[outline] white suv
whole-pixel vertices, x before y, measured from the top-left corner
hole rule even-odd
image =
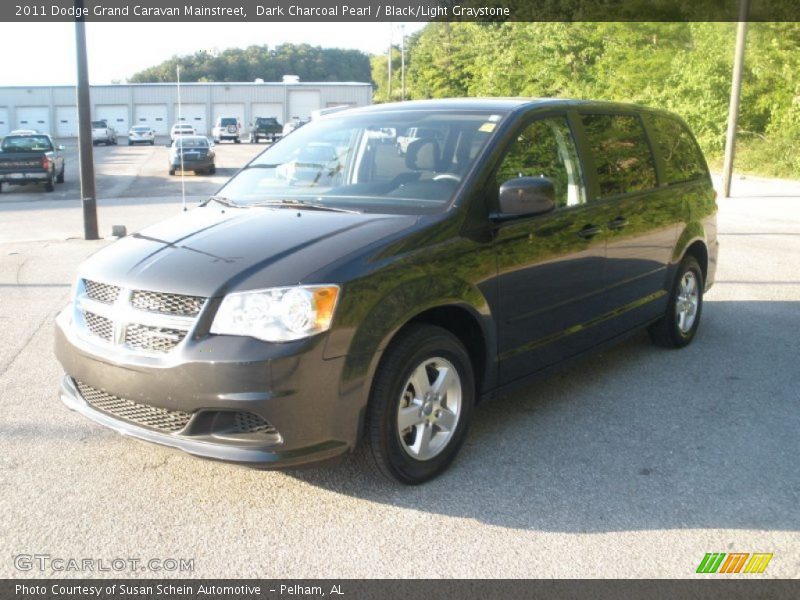
[[[196,135],[196,132],[193,126],[189,124],[177,123],[172,126],[170,133],[170,139],[174,142],[176,138],[180,136],[191,135]]]
[[[224,140],[231,140],[238,144],[240,143],[241,127],[240,121],[235,117],[222,117],[218,118],[212,131],[212,135],[214,142],[218,143]]]

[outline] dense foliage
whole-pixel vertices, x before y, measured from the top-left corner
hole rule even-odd
[[[266,81],[281,81],[283,76],[288,74],[295,75],[306,81],[370,81],[371,74],[369,57],[361,51],[305,45],[282,44],[270,49],[267,45],[229,49],[219,52],[199,51],[191,55],[175,56],[160,64],[136,73],[129,80],[135,83],[160,82],[174,82],[176,78],[176,66],[181,66],[181,80],[189,82],[230,82],[253,81],[258,77]]]
[[[432,23],[408,39],[407,48],[406,97],[419,98],[458,96],[553,96],[627,101],[673,110],[688,121],[712,162],[720,156],[724,145],[736,23],[541,23],[510,23]],[[800,155],[794,149],[800,137],[800,23],[751,23],[749,27],[736,168],[783,176],[800,176]],[[376,101],[387,101],[387,68],[385,56],[372,58],[373,78],[377,85]],[[400,99],[400,58],[398,52],[393,58],[393,80],[392,99]]]

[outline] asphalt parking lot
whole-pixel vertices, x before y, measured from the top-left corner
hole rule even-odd
[[[368,477],[348,462],[334,468],[288,472],[260,472],[204,461],[122,437],[64,409],[57,397],[60,369],[51,352],[54,315],[66,304],[77,264],[110,241],[82,242],[75,164],[71,160],[65,187],[52,194],[28,190],[0,195],[0,512],[0,577],[54,575],[14,568],[15,554],[44,554],[65,558],[194,558],[193,573],[121,572],[131,576],[260,577],[692,577],[705,552],[769,552],[775,555],[763,577],[800,577],[800,405],[798,365],[800,307],[800,183],[737,178],[734,198],[720,202],[721,253],[716,285],[706,297],[702,326],[693,346],[677,352],[657,349],[642,334],[509,396],[480,407],[460,457],[444,476],[424,486],[408,489]],[[112,223],[125,223],[131,230],[178,212],[180,182],[166,175],[166,148],[96,148],[101,231],[106,235]],[[185,178],[193,202],[212,191],[257,149],[246,144],[220,147],[218,176]]]

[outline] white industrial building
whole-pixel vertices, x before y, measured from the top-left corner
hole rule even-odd
[[[372,87],[370,83],[347,82],[302,82],[288,76],[284,82],[200,83],[183,83],[180,87],[181,102],[179,115],[177,84],[166,83],[93,85],[90,92],[92,119],[106,119],[116,130],[124,135],[132,125],[149,125],[160,135],[167,135],[172,124],[180,121],[192,124],[199,133],[209,134],[217,117],[238,117],[246,134],[254,117],[276,117],[282,124],[295,117],[308,119],[312,111],[335,106],[364,106],[372,103]],[[76,99],[76,88],[72,86],[19,86],[0,88],[0,137],[15,129],[33,129],[60,137],[75,137],[78,131]]]

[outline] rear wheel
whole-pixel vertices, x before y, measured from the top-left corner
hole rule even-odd
[[[53,192],[55,189],[55,175],[51,175],[49,179],[45,184],[45,191],[48,192]]]
[[[216,173],[216,169],[215,165],[212,165],[208,170],[208,174],[213,175]]]
[[[456,456],[466,435],[475,400],[474,375],[467,351],[457,338],[445,329],[427,325],[415,325],[400,334],[387,351],[376,374],[366,418],[366,430],[360,451],[365,463],[385,476],[408,485],[420,484],[438,475],[445,470]]]
[[[649,333],[652,340],[656,345],[669,348],[679,348],[687,346],[693,340],[699,325],[702,310],[704,283],[703,272],[694,256],[688,255],[683,259],[678,268],[666,311],[663,317],[649,328]]]
[[[170,176],[174,176],[176,172],[176,170],[174,169],[169,169],[169,174]]]
[[[56,179],[56,183],[62,184],[65,180],[65,166],[62,166],[62,167]]]
[[[240,139],[238,137],[234,139],[234,142],[235,144],[239,144],[240,143]]]

